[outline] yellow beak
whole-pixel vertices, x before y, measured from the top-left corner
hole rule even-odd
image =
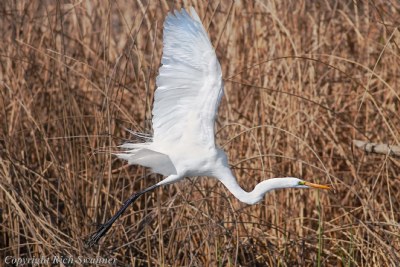
[[[321,189],[329,190],[332,188],[326,185],[322,185],[308,182],[304,182],[304,185],[314,188]]]

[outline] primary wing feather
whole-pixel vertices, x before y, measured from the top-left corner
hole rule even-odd
[[[159,75],[156,80],[157,88],[155,92],[152,121],[154,133],[153,142],[157,144],[165,143],[174,144],[191,134],[190,138],[183,139],[203,145],[214,146],[214,123],[219,103],[223,93],[223,88],[221,69],[214,50],[198,16],[192,7],[189,15],[183,8],[181,12],[169,13],[164,24],[163,48],[162,65],[159,70]]]

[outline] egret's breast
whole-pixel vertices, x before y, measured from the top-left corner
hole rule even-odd
[[[182,147],[176,150],[175,154],[170,156],[178,172],[186,176],[210,176],[217,160],[217,151],[215,148],[211,149],[206,149],[202,147],[190,146],[185,146],[187,147]]]

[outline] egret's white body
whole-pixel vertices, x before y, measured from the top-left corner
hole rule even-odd
[[[121,146],[127,150],[117,156],[128,161],[129,164],[137,164],[150,167],[153,172],[162,174],[168,177],[160,183],[164,184],[170,183],[186,176],[203,176],[215,175],[217,166],[228,166],[224,152],[217,148],[214,141],[214,123],[219,103],[223,94],[223,86],[221,69],[214,50],[202,25],[200,20],[195,11],[191,8],[191,17],[183,8],[182,12],[171,13],[167,16],[164,26],[163,54],[158,76],[156,82],[158,88],[155,92],[153,110],[152,114],[153,134],[146,143],[134,144],[128,143]]]
[[[157,87],[154,98],[154,103],[152,112],[153,136],[139,135],[147,141],[143,143],[126,143],[121,146],[124,150],[116,155],[130,164],[136,164],[152,168],[153,172],[163,174],[166,178],[153,186],[133,195],[124,205],[119,212],[98,230],[89,240],[89,244],[96,243],[106,232],[127,207],[142,194],[162,185],[170,184],[189,176],[211,176],[216,178],[224,184],[231,193],[241,201],[248,204],[254,204],[260,201],[268,191],[281,188],[301,188],[314,187],[326,189],[329,187],[305,182],[297,178],[292,177],[268,179],[256,185],[253,191],[247,192],[240,187],[230,169],[225,152],[216,146],[215,139],[214,125],[218,107],[223,93],[223,86],[221,68],[207,34],[199,18],[194,9],[190,8],[190,14],[185,10],[169,13],[164,23],[163,52],[159,74],[156,81]]]

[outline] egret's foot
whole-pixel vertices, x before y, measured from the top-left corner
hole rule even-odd
[[[102,224],[98,230],[92,234],[86,242],[85,245],[87,247],[92,247],[97,244],[100,239],[106,234],[111,227],[112,224],[104,223],[106,224]]]

